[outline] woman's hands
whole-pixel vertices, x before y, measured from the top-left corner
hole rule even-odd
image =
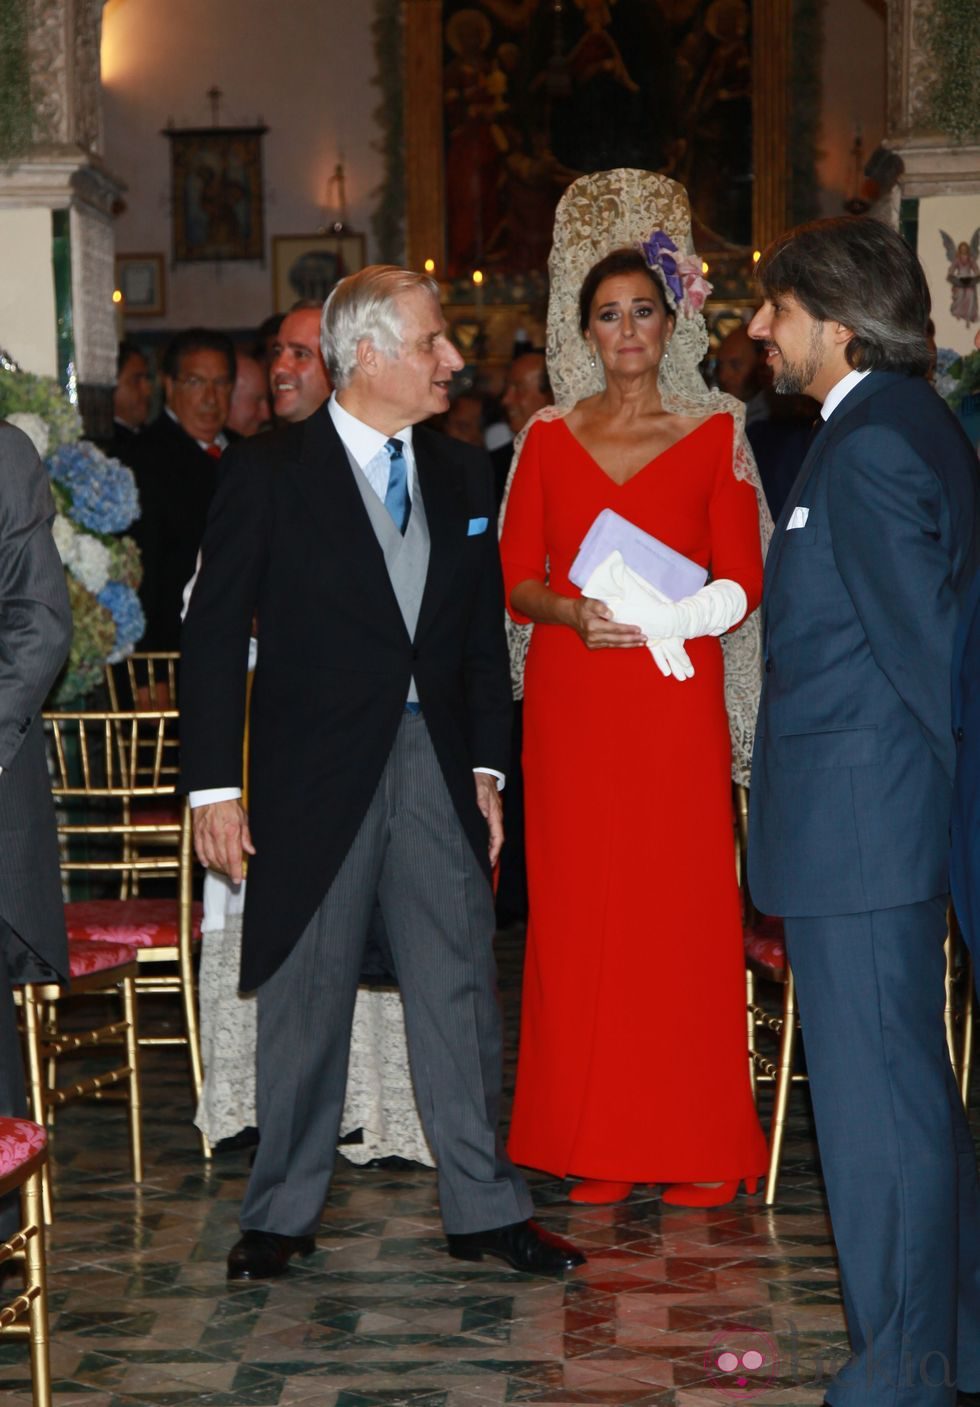
[[[620,623],[614,620],[612,610],[599,599],[583,598],[565,598],[569,617],[566,623],[575,631],[589,650],[608,648],[632,648],[646,644],[646,637],[638,626]]]

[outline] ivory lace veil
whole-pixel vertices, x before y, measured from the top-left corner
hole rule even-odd
[[[694,254],[688,198],[684,187],[664,176],[636,169],[619,169],[582,176],[566,190],[556,211],[553,245],[549,259],[550,293],[547,328],[547,364],[556,404],[537,413],[518,436],[499,521],[502,528],[513,471],[530,426],[537,420],[564,418],[578,401],[604,389],[603,365],[592,366],[579,326],[578,295],[587,271],[601,258],[619,246],[638,245],[657,229],[671,236],[681,254]],[[697,367],[707,351],[708,337],[703,314],[679,309],[669,356],[661,360],[659,385],[665,411],[701,418],[724,410],[736,421],[732,473],[752,484],[757,496],[763,552],[768,548],[772,525],[757,468],[744,431],[745,408],[738,399],[707,387]],[[762,645],[760,614],[757,609],[735,633],[721,637],[725,666],[725,692],[732,744],[733,780],[747,784],[761,683]],[[522,697],[524,664],[533,627],[517,625],[506,618],[515,699]]]

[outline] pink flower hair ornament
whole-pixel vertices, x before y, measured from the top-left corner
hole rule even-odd
[[[713,287],[703,276],[701,259],[696,255],[681,255],[674,241],[662,230],[654,230],[646,240],[640,242],[639,247],[648,266],[657,277],[663,288],[670,308],[688,318],[700,311]]]

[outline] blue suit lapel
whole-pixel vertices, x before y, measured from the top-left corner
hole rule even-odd
[[[826,421],[822,421],[815,434],[808,453],[792,487],[774,529],[773,541],[767,556],[765,579],[767,588],[775,577],[782,550],[787,525],[823,455],[845,429],[848,420],[868,398],[897,381],[906,379],[902,374],[890,372],[872,372],[853,389],[835,409]]]

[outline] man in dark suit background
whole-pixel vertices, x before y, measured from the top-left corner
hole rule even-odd
[[[100,443],[105,453],[129,464],[131,451],[141,434],[149,416],[152,396],[153,380],[146,357],[135,343],[124,339],[119,344],[117,352],[117,375],[113,395],[113,430],[111,439]]]
[[[502,1049],[492,950],[494,918],[489,876],[503,839],[499,792],[507,762],[511,709],[491,472],[485,454],[417,424],[447,409],[449,384],[463,361],[449,340],[433,280],[392,266],[373,266],[340,282],[323,311],[323,349],[337,393],[308,419],[234,446],[212,509],[182,643],[182,781],[191,794],[197,852],[204,863],[240,879],[243,853],[251,855],[243,932],[242,987],[258,990],[257,1106],[261,1138],[241,1215],[242,1237],[228,1257],[231,1279],[256,1279],[282,1274],[293,1254],[309,1255],[329,1185],[344,1093],[355,990],[368,926],[377,899],[395,959],[420,1116],[437,1161],[441,1209],[451,1255],[471,1261],[493,1254],[519,1269],[553,1274],[583,1262],[579,1253],[530,1222],[531,1198],[497,1135]],[[239,802],[247,645],[256,612],[262,640],[251,705],[250,816]]]
[[[161,364],[165,396],[165,410],[130,446],[129,457],[140,493],[141,513],[131,532],[142,554],[143,578],[139,593],[147,623],[140,649],[158,651],[178,649],[183,591],[194,572],[208,511],[217,481],[217,463],[228,444],[223,430],[227,420],[236,367],[233,344],[224,334],[194,327],[177,335],[168,346]]]
[[[765,570],[765,677],[752,773],[748,880],[757,906],[785,917],[788,952],[796,978],[820,1154],[838,1251],[852,1357],[827,1391],[833,1407],[942,1407],[980,1392],[980,1197],[972,1142],[950,1067],[943,1024],[948,832],[954,757],[949,698],[951,655],[958,612],[977,557],[976,461],[957,422],[926,381],[928,289],[915,256],[898,235],[873,219],[820,221],[788,233],[765,252],[758,270],[766,301],[749,328],[766,346],[777,392],[810,395],[822,403],[823,423],[780,516]]]
[[[67,656],[71,635],[71,616],[64,571],[50,531],[55,509],[48,478],[29,439],[19,430],[0,421],[0,835],[0,1114],[18,1116],[27,1114],[23,1066],[11,987],[25,982],[65,980],[69,971],[54,812],[45,754],[40,710]],[[20,1225],[17,1195],[0,1200],[0,1241]]]

